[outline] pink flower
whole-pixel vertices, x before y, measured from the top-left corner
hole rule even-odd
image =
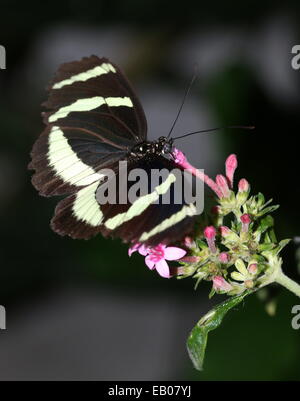
[[[222,291],[227,292],[231,290],[232,288],[232,286],[221,276],[215,276],[213,279],[213,288],[217,291]]]
[[[242,223],[242,232],[247,232],[249,228],[249,224],[251,223],[251,218],[249,214],[243,214],[240,218],[240,219]]]
[[[173,150],[172,155],[174,158],[175,163],[181,165],[185,163],[186,162],[186,158],[183,152],[178,149],[175,147]]]
[[[254,275],[255,274],[257,273],[258,268],[256,263],[253,263],[249,265],[248,268],[249,273]]]
[[[204,230],[204,235],[206,239],[215,239],[216,233],[216,229],[212,226],[207,226]]]
[[[229,189],[227,179],[222,175],[220,174],[216,176],[216,182],[222,194],[222,197],[226,197],[225,198],[229,197],[230,191]]]
[[[145,246],[140,244],[141,243],[137,243],[128,249],[128,253],[129,257],[136,251],[138,251],[141,255],[146,256],[148,252],[146,247]]]
[[[241,179],[238,184],[238,188],[239,192],[247,192],[249,189],[249,184],[247,180],[245,179]]]
[[[231,154],[226,160],[225,164],[226,170],[226,176],[228,180],[231,189],[233,186],[233,179],[235,171],[237,167],[237,158],[235,154]]]
[[[186,248],[191,249],[195,247],[196,246],[195,242],[192,237],[186,236],[183,241],[183,244]]]
[[[205,237],[210,250],[212,253],[216,253],[217,251],[215,244],[216,230],[213,226],[207,226],[204,230],[204,235]]]
[[[220,229],[219,227],[221,235],[224,237],[228,236],[231,232],[231,230],[226,226],[220,226]]]
[[[230,259],[230,258],[228,254],[228,253],[225,252],[221,252],[219,255],[219,259],[221,263],[228,263]]]
[[[229,187],[232,188],[233,184],[233,178],[235,170],[237,167],[237,160],[236,155],[233,154],[228,157],[225,164],[226,170],[226,178],[222,175],[217,176],[216,182],[209,177],[201,171],[192,166],[187,160],[185,156],[181,151],[174,147],[172,154],[175,162],[183,168],[187,170],[192,174],[200,179],[210,187],[216,194],[220,198],[229,196]]]
[[[186,253],[186,251],[180,248],[176,247],[168,247],[164,244],[160,244],[154,247],[148,247],[139,244],[135,244],[129,250],[129,257],[133,252],[138,251],[141,255],[145,256],[145,263],[149,269],[153,270],[156,269],[160,276],[166,278],[170,278],[170,272],[168,264],[166,261],[171,261],[181,259]]]
[[[175,163],[176,163],[184,169],[188,170],[191,174],[197,177],[207,184],[221,199],[222,195],[222,194],[217,184],[210,178],[200,170],[199,170],[190,164],[187,160],[185,156],[181,151],[176,148],[173,149],[172,155],[174,159]]]

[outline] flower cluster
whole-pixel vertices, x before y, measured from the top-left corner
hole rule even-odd
[[[280,250],[287,244],[289,240],[284,240],[278,243],[273,228],[274,222],[270,213],[278,208],[278,205],[270,205],[271,201],[265,202],[264,196],[260,193],[254,196],[250,196],[250,186],[247,180],[243,178],[238,183],[236,192],[234,192],[234,174],[237,167],[237,159],[235,155],[230,155],[227,159],[225,165],[225,175],[217,175],[215,182],[206,176],[205,181],[217,195],[217,205],[212,208],[209,214],[205,217],[208,222],[189,248],[189,256],[192,258],[190,264],[186,259],[177,270],[179,277],[193,276],[197,280],[196,287],[201,280],[213,281],[211,296],[215,293],[225,293],[229,295],[240,294],[246,290],[259,288],[274,281],[274,276],[280,268],[282,263],[281,259],[278,255]]]
[[[187,348],[195,369],[202,370],[208,333],[218,327],[227,312],[241,302],[246,296],[271,283],[278,283],[300,297],[300,285],[285,275],[281,269],[282,261],[279,253],[289,240],[277,241],[273,228],[274,221],[270,213],[277,209],[279,205],[270,205],[272,199],[266,202],[262,193],[250,196],[250,186],[247,180],[242,178],[234,189],[234,176],[237,166],[237,159],[235,155],[230,155],[227,159],[225,165],[225,175],[219,174],[214,180],[192,166],[181,151],[174,149],[173,156],[175,162],[208,185],[215,192],[217,204],[212,207],[209,213],[203,213],[196,223],[194,234],[183,239],[178,247],[160,244],[154,247],[147,247],[141,244],[136,244],[129,249],[129,256],[136,250],[145,257],[145,263],[151,270],[155,269],[163,277],[168,278],[175,275],[179,278],[192,277],[196,280],[195,289],[202,280],[210,281],[212,285],[210,297],[216,293],[231,296],[204,315],[191,331],[187,340]],[[170,268],[167,261],[177,261],[179,265]],[[269,308],[269,313],[273,313]]]
[[[289,240],[277,242],[273,228],[274,222],[270,213],[277,209],[278,205],[270,205],[272,200],[266,202],[262,193],[250,197],[250,185],[246,179],[239,180],[236,191],[234,191],[234,176],[237,165],[237,158],[233,154],[228,157],[225,163],[225,175],[219,174],[214,181],[206,175],[189,164],[182,152],[175,149],[173,157],[177,163],[201,179],[215,192],[217,203],[210,212],[199,218],[197,236],[184,238],[179,247],[160,244],[154,247],[147,247],[137,243],[129,249],[129,257],[135,250],[145,257],[145,262],[149,269],[155,269],[162,277],[169,278],[175,274],[178,278],[192,277],[196,279],[196,288],[201,280],[212,281],[211,296],[217,293],[232,295],[242,294],[245,290],[257,289],[275,281],[275,276],[281,268],[282,260],[278,255],[281,249],[287,244]],[[180,265],[171,272],[167,261],[178,261]]]

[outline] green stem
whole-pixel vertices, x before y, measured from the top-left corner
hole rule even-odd
[[[292,292],[297,296],[300,297],[300,285],[285,275],[280,269],[275,279],[275,281],[279,284],[283,286]]]

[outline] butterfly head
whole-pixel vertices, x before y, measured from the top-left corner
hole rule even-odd
[[[174,139],[165,137],[161,136],[163,137],[159,137],[158,141],[155,143],[157,143],[157,147],[158,153],[167,155],[173,152],[173,140]]]

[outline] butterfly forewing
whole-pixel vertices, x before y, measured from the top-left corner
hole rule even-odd
[[[101,182],[101,177],[98,172],[101,168],[114,168],[115,162],[123,158],[135,144],[144,140],[146,136],[146,121],[143,110],[129,83],[120,70],[107,59],[91,56],[80,61],[63,64],[59,69],[53,81],[49,87],[49,98],[43,105],[52,111],[44,113],[44,119],[47,127],[35,144],[32,151],[32,161],[29,166],[36,171],[31,181],[41,194],[47,196],[73,192],[96,181]]]
[[[74,62],[65,64],[60,67],[53,82],[49,88],[49,98],[43,105],[52,111],[45,114],[45,123],[54,123],[60,126],[84,126],[89,123],[93,125],[96,130],[97,126],[105,137],[112,134],[138,142],[143,141],[146,137],[147,126],[145,116],[142,108],[128,81],[118,67],[110,62],[108,59],[92,56],[78,62]]]

